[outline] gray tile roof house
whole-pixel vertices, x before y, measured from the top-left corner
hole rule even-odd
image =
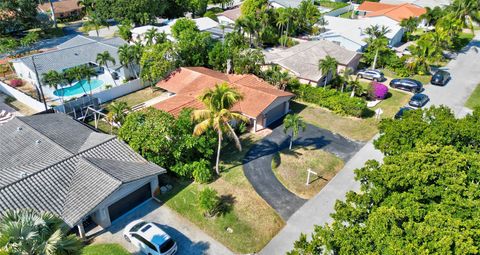
[[[94,131],[64,114],[44,114],[27,117],[17,117],[0,127],[0,212],[9,209],[31,208],[40,211],[49,211],[59,216],[71,227],[78,225],[80,232],[84,234],[83,221],[89,217],[100,226],[108,227],[112,221],[134,207],[150,198],[158,185],[158,175],[165,173],[164,169],[147,161],[114,136],[98,133]]]
[[[358,65],[361,56],[358,52],[351,51],[335,43],[325,40],[319,40],[315,41],[308,41],[302,42],[292,47],[284,49],[280,48],[274,48],[264,51],[265,59],[265,64],[277,64],[288,71],[292,73],[300,79],[306,80],[309,83],[317,83],[324,78],[324,76],[318,67],[319,65],[319,61],[329,55],[335,58],[339,65],[340,70],[348,67],[355,70]]]

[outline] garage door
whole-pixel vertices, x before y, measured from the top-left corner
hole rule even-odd
[[[286,103],[283,103],[275,107],[268,112],[266,116],[266,125],[268,126],[277,120],[284,116],[285,104]]]
[[[108,207],[110,219],[111,222],[118,218],[124,214],[142,203],[150,198],[151,198],[151,193],[150,182],[116,202]]]

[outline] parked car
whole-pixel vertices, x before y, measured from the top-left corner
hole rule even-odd
[[[125,239],[140,249],[141,252],[148,255],[174,255],[177,251],[177,245],[175,241],[159,227],[152,223],[146,222],[142,220],[136,220],[127,225],[124,230],[123,234]]]
[[[419,81],[413,79],[407,78],[403,78],[399,79],[394,79],[390,82],[390,86],[393,88],[396,88],[404,90],[413,92],[414,93],[418,93],[422,91],[423,89],[423,84]]]
[[[424,106],[424,105],[428,103],[429,99],[430,100],[428,96],[424,94],[416,94],[410,99],[409,104],[410,106],[419,108]]]
[[[382,81],[385,79],[384,76],[383,72],[379,71],[380,70],[364,69],[366,70],[362,70],[357,73],[357,77],[362,78],[368,79],[376,81]]]
[[[442,70],[438,70],[432,77],[430,83],[434,85],[439,85],[443,86],[446,85],[451,78],[451,76],[449,72]]]
[[[394,118],[397,119],[401,119],[403,116],[405,112],[412,110],[413,110],[415,109],[407,106],[400,108],[398,112],[395,114]]]

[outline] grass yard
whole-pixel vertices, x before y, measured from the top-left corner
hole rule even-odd
[[[468,99],[465,105],[467,107],[471,109],[473,109],[476,107],[480,106],[480,83],[475,89]]]
[[[160,90],[152,90],[152,88],[148,87],[145,88],[137,91],[121,97],[120,97],[114,100],[117,101],[123,101],[127,103],[129,107],[131,107],[157,97],[163,94],[164,92]]]
[[[339,17],[344,18],[351,19],[352,15],[352,11],[351,11],[344,13],[339,16]]]
[[[341,116],[332,112],[314,105],[302,102],[296,101],[291,103],[292,112],[298,113],[303,117],[305,121],[319,127],[324,128],[353,140],[360,141],[369,141],[378,131],[377,125],[378,121],[373,117],[363,119],[345,116]],[[390,89],[391,96],[371,109],[374,110],[381,108],[383,111],[382,118],[392,118],[398,110],[401,107],[409,101],[411,95],[407,93]]]
[[[93,244],[95,245],[90,245],[83,248],[81,255],[129,255],[130,253],[121,246],[122,245],[116,244]]]
[[[312,198],[316,194],[328,183],[344,165],[343,161],[339,158],[332,154],[324,151],[311,148],[293,148],[292,152],[287,149],[277,154],[272,162],[273,171],[280,182],[289,190],[299,196],[306,199]],[[307,174],[306,169],[310,169],[319,175],[310,175],[310,184],[306,186]]]
[[[223,148],[222,163],[223,172],[220,177],[211,183],[204,185],[178,180],[176,180],[173,191],[158,197],[163,201],[171,208],[181,215],[189,220],[217,240],[236,253],[252,253],[260,251],[278,232],[282,228],[285,223],[267,203],[257,194],[244,175],[241,163],[241,161],[251,145],[261,137],[251,134],[246,134],[241,137],[243,148],[242,152],[238,152],[231,144]],[[205,218],[200,210],[197,206],[197,198],[198,192],[207,186],[213,188],[217,191],[222,201],[226,204],[231,204],[231,210],[225,212],[212,218]],[[232,233],[227,232],[227,228],[233,229]]]

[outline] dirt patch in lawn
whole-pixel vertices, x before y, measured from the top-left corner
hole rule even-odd
[[[276,176],[285,187],[298,196],[307,199],[311,198],[321,190],[336,174],[336,173],[342,169],[344,164],[342,160],[334,155],[325,151],[311,148],[295,148],[292,150],[284,150],[278,153],[274,158],[272,162],[272,167]],[[306,185],[307,177],[307,169],[310,169],[318,174],[318,175],[311,174],[310,178],[309,185]]]

